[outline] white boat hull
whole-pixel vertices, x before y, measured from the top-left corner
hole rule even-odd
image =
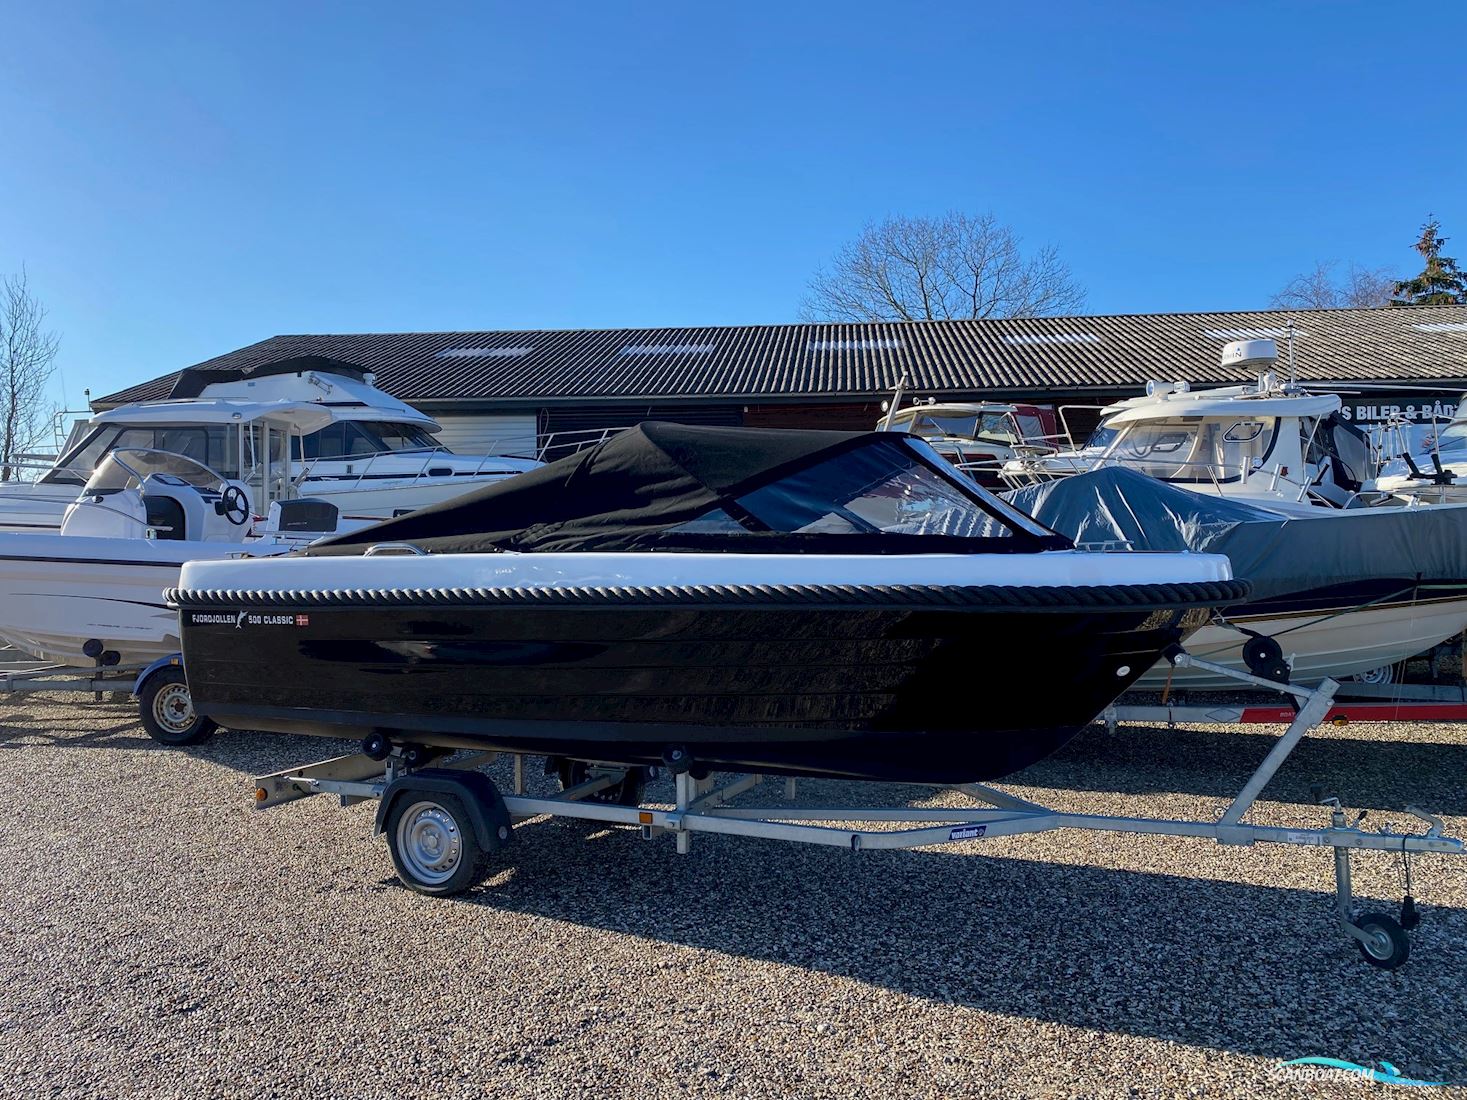
[[[300,495],[329,502],[337,507],[344,521],[378,521],[445,501],[515,475],[509,472],[482,475],[445,477],[441,479],[405,478],[401,481],[367,482],[348,478],[315,480],[302,486]],[[67,507],[75,501],[78,490],[67,497],[26,492],[0,493],[0,533],[35,534],[53,534],[59,532]],[[55,487],[46,487],[55,495]]]
[[[1393,664],[1422,653],[1467,629],[1467,599],[1449,599],[1405,604],[1382,605],[1344,613],[1314,612],[1275,618],[1239,618],[1240,626],[1276,638],[1293,670],[1293,682],[1314,685],[1326,678],[1342,679]],[[1222,626],[1206,626],[1192,635],[1185,648],[1194,656],[1240,671],[1248,671],[1242,652],[1247,636]],[[1237,682],[1201,669],[1180,669],[1162,661],[1137,681],[1136,690],[1157,691],[1168,685],[1200,690],[1237,689]]]
[[[118,665],[127,666],[145,664],[179,650],[177,614],[163,604],[162,591],[178,583],[183,561],[234,558],[246,551],[239,545],[50,535],[0,534],[0,641],[42,660],[86,667],[95,663],[83,650],[91,639],[118,654]],[[280,553],[287,547],[266,544],[251,552]]]
[[[65,487],[28,485],[22,486],[16,485],[0,489],[0,532],[52,534],[58,532],[67,507],[73,502],[80,491],[79,487]]]
[[[326,479],[309,481],[300,487],[300,496],[326,501],[338,507],[342,519],[381,520],[451,499],[514,475],[510,473],[497,473],[492,475],[458,476],[436,479],[406,479],[400,482],[362,482],[345,479],[338,481]]]

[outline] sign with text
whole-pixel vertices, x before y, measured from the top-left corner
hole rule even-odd
[[[1351,394],[1347,392],[1341,394],[1343,418],[1362,426],[1398,421],[1429,425],[1434,421],[1444,424],[1454,419],[1463,394],[1458,391],[1408,392],[1403,393],[1371,392]]]

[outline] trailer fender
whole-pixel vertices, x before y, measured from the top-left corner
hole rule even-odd
[[[140,696],[144,685],[156,672],[165,667],[182,666],[183,659],[181,654],[176,653],[156,660],[144,668],[135,679],[132,693],[135,697]]]
[[[384,834],[389,816],[398,800],[416,793],[430,794],[435,793],[455,795],[464,803],[479,846],[487,853],[506,846],[513,834],[509,812],[496,786],[487,776],[480,772],[435,768],[428,768],[399,777],[387,786],[380,799],[374,825],[374,834]]]

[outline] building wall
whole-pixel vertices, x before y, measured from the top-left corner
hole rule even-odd
[[[852,431],[865,431],[873,429],[882,415],[880,401],[858,403],[798,403],[749,405],[744,408],[743,424],[752,427],[822,429]]]
[[[441,426],[438,440],[455,453],[473,455],[535,455],[537,448],[537,419],[533,411],[515,415],[468,414],[434,416]]]

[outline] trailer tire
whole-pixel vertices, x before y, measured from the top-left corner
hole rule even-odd
[[[416,892],[432,896],[453,896],[467,891],[483,880],[487,871],[488,855],[479,843],[472,820],[462,799],[452,793],[408,791],[395,801],[386,823],[387,840],[393,864],[403,884]]]
[[[1367,934],[1368,940],[1355,940],[1362,957],[1372,965],[1388,970],[1397,969],[1407,961],[1410,951],[1410,940],[1408,934],[1396,920],[1387,914],[1374,912],[1364,914],[1354,922],[1356,927]]]
[[[172,748],[198,744],[207,740],[219,729],[212,720],[197,714],[193,706],[183,667],[168,664],[152,674],[144,683],[138,693],[140,717],[146,731],[155,740]]]

